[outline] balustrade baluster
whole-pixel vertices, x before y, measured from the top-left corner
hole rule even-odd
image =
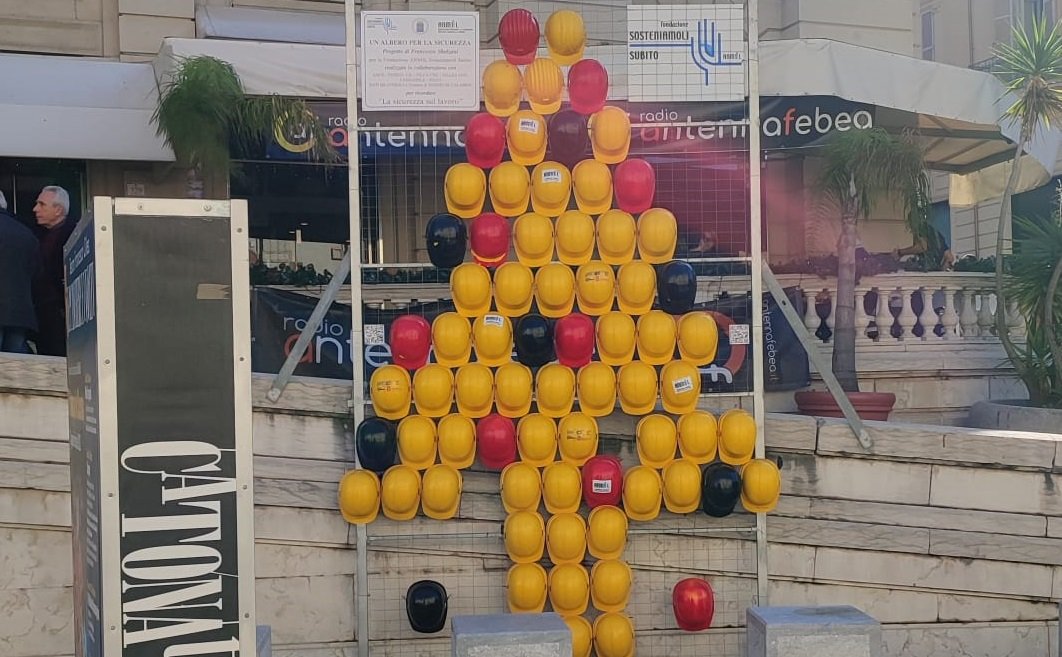
[[[962,289],[963,306],[960,315],[960,324],[965,338],[978,337],[980,333],[976,303],[976,299],[977,293],[975,288],[967,286]]]
[[[913,336],[913,330],[917,322],[918,317],[914,312],[912,305],[912,298],[913,288],[900,286],[900,297],[902,304],[900,312],[897,318],[900,328],[899,340],[903,340]]]
[[[809,291],[805,290],[805,307],[804,320],[806,328],[810,334],[815,335],[820,327],[821,320],[817,312],[817,291]]]
[[[944,329],[942,339],[949,340],[953,340],[958,336],[957,329],[959,322],[959,316],[956,310],[956,296],[957,290],[949,286],[944,286],[944,295],[945,299],[944,310],[941,320]]]
[[[992,310],[991,303],[993,296],[988,289],[980,290],[980,305],[978,312],[977,320],[980,337],[989,337],[993,335],[994,317]]]
[[[934,307],[933,298],[934,294],[934,290],[928,287],[924,287],[918,292],[921,296],[923,306],[922,311],[918,316],[918,320],[922,327],[922,333],[921,340],[925,341],[939,339],[935,331],[939,318]]]
[[[865,309],[865,300],[870,288],[860,287],[856,289],[856,301],[855,312],[856,318],[855,322],[856,328],[856,338],[857,342],[869,342],[870,338],[867,335],[870,323],[873,319],[872,315],[867,313]]]
[[[877,342],[884,342],[891,341],[891,330],[894,319],[890,309],[891,289],[878,287],[878,299],[875,320],[878,333]]]

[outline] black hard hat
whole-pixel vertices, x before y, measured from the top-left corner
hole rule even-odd
[[[453,214],[442,213],[434,216],[428,222],[426,229],[426,237],[428,256],[434,266],[441,268],[455,268],[464,261],[467,245],[467,229],[464,222]]]
[[[514,339],[518,361],[529,367],[538,367],[555,360],[552,322],[541,315],[532,313],[522,316],[516,323]]]
[[[356,431],[355,444],[360,465],[364,468],[381,474],[396,463],[397,451],[397,434],[395,424],[381,417],[368,417],[359,424]]]
[[[741,480],[738,471],[733,467],[724,463],[717,462],[709,465],[704,469],[702,476],[702,507],[705,514],[715,517],[724,517],[731,514],[741,496]]]
[[[672,260],[658,267],[657,276],[658,298],[660,310],[673,315],[685,314],[692,309],[695,299],[697,287],[696,275],[691,265],[687,262],[679,260]]]
[[[445,627],[448,607],[448,598],[446,590],[440,583],[430,580],[422,580],[411,584],[406,593],[406,612],[411,628],[418,633],[437,633]]]
[[[553,115],[549,122],[547,141],[551,160],[559,162],[570,168],[580,161],[585,159],[590,147],[587,117],[580,114],[570,109],[564,109]]]

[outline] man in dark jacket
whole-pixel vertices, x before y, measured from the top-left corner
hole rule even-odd
[[[7,211],[7,200],[0,191],[0,352],[28,353],[27,332],[38,329],[32,294],[32,282],[38,265],[38,243],[32,232]]]
[[[63,248],[77,222],[67,219],[70,212],[70,199],[67,190],[57,186],[49,186],[42,189],[34,207],[38,230],[40,266],[32,288],[38,323],[37,340],[37,353],[43,355],[66,356],[66,334]]]

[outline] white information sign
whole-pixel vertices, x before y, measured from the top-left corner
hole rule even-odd
[[[478,110],[480,99],[479,45],[479,18],[477,12],[423,12],[363,11],[362,15],[361,56],[362,105],[365,110]]]
[[[628,39],[628,76],[629,98],[632,102],[676,101],[740,101],[746,97],[747,46],[744,36],[744,6],[737,4],[712,5],[633,5],[627,7]]]

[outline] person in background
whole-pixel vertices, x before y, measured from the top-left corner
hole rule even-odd
[[[38,243],[32,231],[21,223],[9,212],[6,197],[0,191],[0,352],[28,353],[27,333],[38,328],[32,293],[32,281],[38,265]]]
[[[39,253],[39,265],[33,286],[33,295],[37,316],[37,353],[43,355],[66,356],[66,333],[64,279],[64,246],[75,226],[75,222],[68,219],[70,211],[70,198],[67,190],[57,186],[47,186],[42,189],[34,206],[34,213],[38,227]]]

